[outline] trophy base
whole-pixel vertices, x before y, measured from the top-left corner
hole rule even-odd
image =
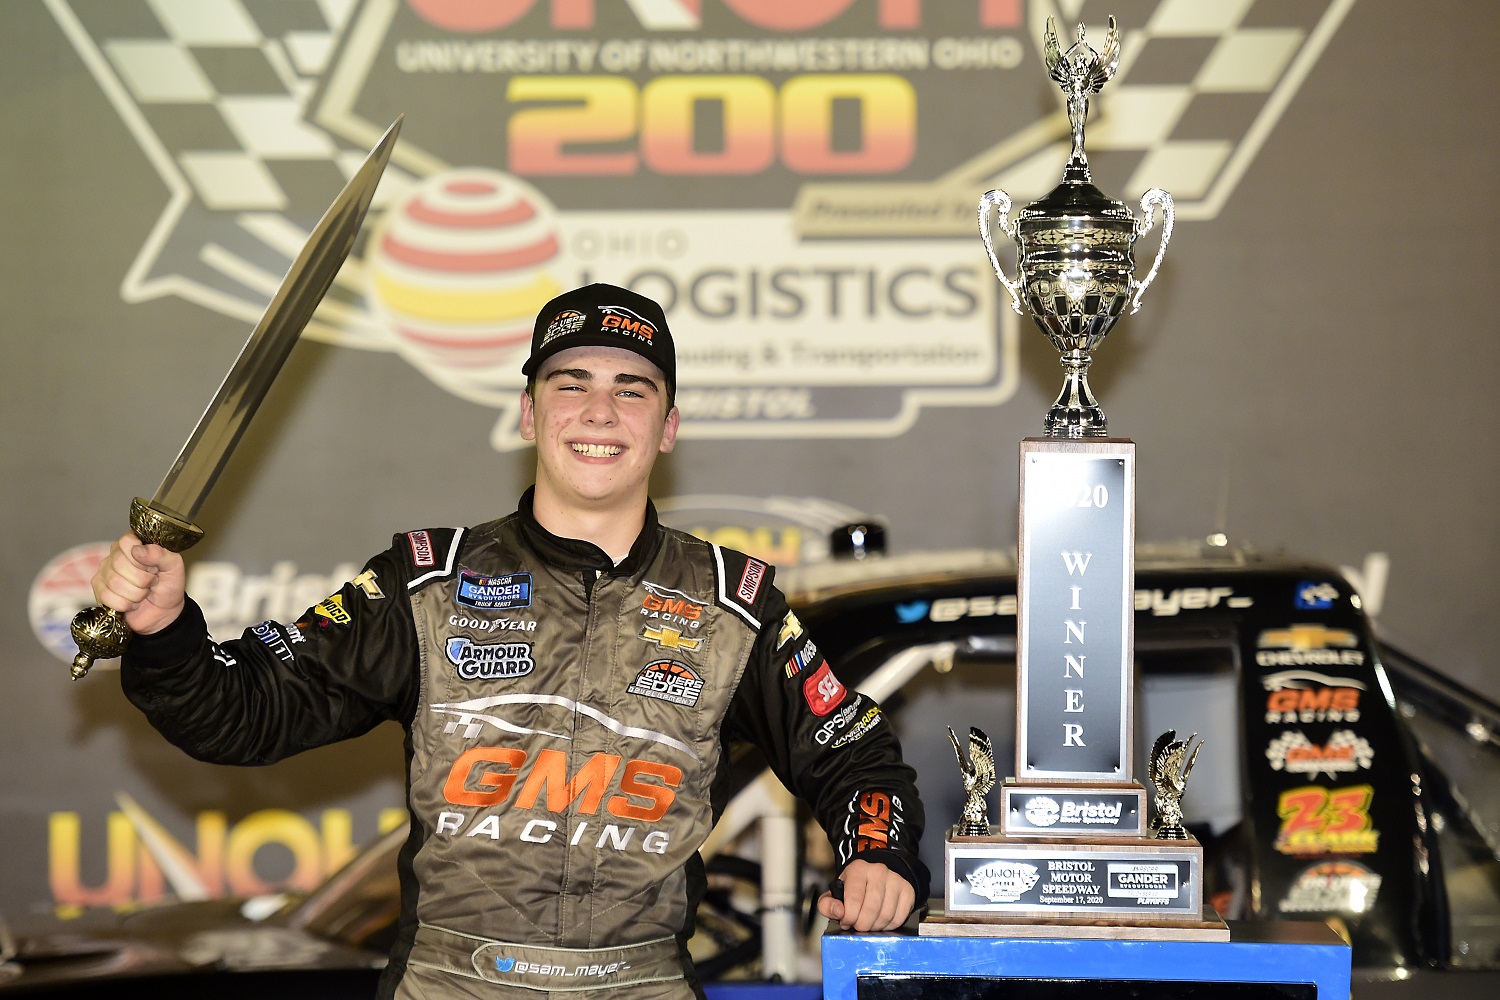
[[[1043,437],[1047,439],[1091,439],[1108,437],[1107,419],[1099,406],[1081,407],[1055,406],[1043,417]]]
[[[1226,941],[1230,939],[1229,927],[1212,906],[1204,904],[1197,920],[1159,920],[1144,918],[1119,917],[1110,920],[1021,918],[1001,916],[980,917],[950,915],[940,910],[929,912],[918,925],[918,935],[925,937],[976,937],[1162,941]]]
[[[1087,371],[1091,358],[1086,352],[1074,350],[1064,354],[1062,361],[1066,376],[1063,388],[1043,419],[1044,437],[1050,439],[1079,439],[1108,437],[1107,418],[1088,384]]]
[[[1080,784],[1025,782],[1008,778],[1002,786],[1001,797],[1000,833],[1007,837],[1146,838],[1146,790],[1139,782]]]
[[[1167,841],[1139,838],[1113,838],[1097,840],[1003,836],[965,837],[952,828],[945,840],[944,874],[944,911],[952,921],[996,919],[1025,922],[1037,919],[1113,923],[1120,921],[1199,921],[1203,910],[1203,850],[1197,840]]]

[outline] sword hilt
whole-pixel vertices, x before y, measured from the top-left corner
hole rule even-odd
[[[114,658],[123,654],[133,634],[126,623],[123,613],[109,608],[95,606],[82,610],[71,620],[70,631],[79,651],[72,661],[70,670],[72,679],[76,681],[85,676],[95,660]]]
[[[70,672],[73,680],[79,680],[87,674],[95,660],[118,657],[126,650],[133,634],[126,623],[124,613],[115,610],[96,606],[81,611],[71,620],[70,631],[79,651],[72,662]],[[137,496],[131,501],[130,524],[135,535],[146,544],[156,544],[175,552],[182,552],[196,543],[205,535],[201,528],[176,513]]]

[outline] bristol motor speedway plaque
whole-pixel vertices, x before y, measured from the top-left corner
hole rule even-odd
[[[1090,917],[1199,920],[1202,912],[1202,891],[1193,847],[1142,840],[1120,840],[1117,844],[1043,843],[1031,840],[1024,844],[1002,842],[972,845],[953,845],[948,854],[945,876],[945,911],[951,917],[977,916]]]
[[[1147,831],[1145,825],[1145,789],[1140,786],[1123,786],[1118,790],[1090,786],[1072,789],[1062,786],[1029,787],[1007,782],[1001,793],[1002,831],[1008,835],[1027,835],[1044,837],[1103,836],[1145,837]]]

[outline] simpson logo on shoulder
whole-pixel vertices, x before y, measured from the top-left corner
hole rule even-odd
[[[748,559],[744,568],[736,592],[736,596],[747,605],[754,603],[767,569],[767,564],[754,559]]]
[[[408,533],[407,537],[411,551],[413,566],[420,568],[429,568],[436,565],[435,555],[430,536],[427,531],[416,531]]]

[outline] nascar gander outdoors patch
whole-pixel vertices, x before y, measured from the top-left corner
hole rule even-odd
[[[456,598],[459,604],[478,609],[501,610],[529,607],[531,601],[532,579],[530,573],[518,573],[495,577],[482,576],[466,571],[462,571]]]
[[[687,665],[669,660],[657,660],[642,669],[635,680],[627,689],[628,693],[649,697],[688,707],[696,706],[704,684],[697,672]]]

